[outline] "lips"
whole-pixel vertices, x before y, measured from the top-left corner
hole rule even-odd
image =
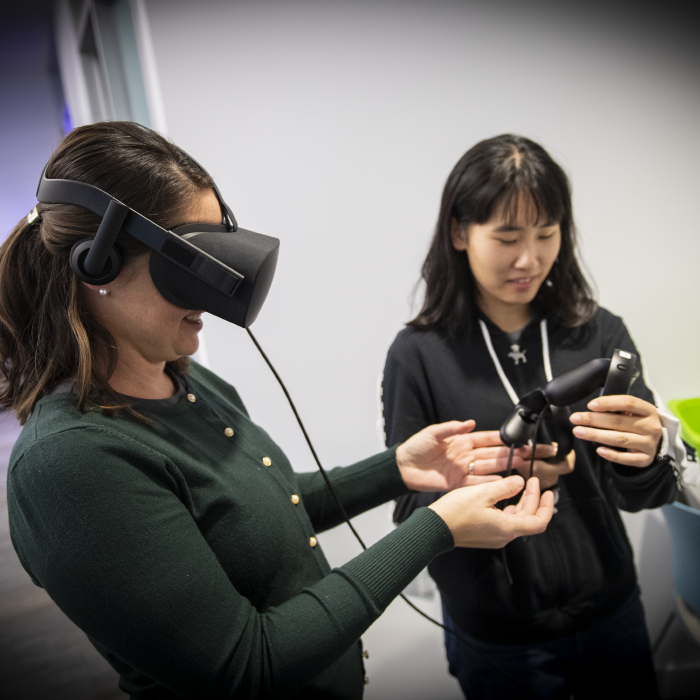
[[[190,323],[201,323],[201,318],[204,312],[197,312],[187,315],[184,319],[184,320]]]
[[[521,278],[507,280],[511,283],[518,284],[530,284],[534,279],[534,277],[524,277],[526,278]]]
[[[526,288],[532,285],[539,278],[536,276],[532,276],[524,277],[514,278],[507,280],[507,283],[515,286],[519,288]]]

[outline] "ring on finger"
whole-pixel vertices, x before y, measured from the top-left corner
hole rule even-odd
[[[473,475],[474,474],[474,470],[475,462],[471,462],[468,467],[468,471],[469,475]]]

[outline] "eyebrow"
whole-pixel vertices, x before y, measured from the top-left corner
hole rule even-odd
[[[517,226],[505,224],[494,229],[494,232],[499,233],[504,233],[516,231],[522,231],[524,227]],[[554,226],[558,224],[558,222],[552,221],[539,225],[539,228],[546,228]]]

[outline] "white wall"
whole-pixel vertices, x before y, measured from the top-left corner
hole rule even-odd
[[[171,137],[210,168],[243,226],[282,238],[279,272],[264,310],[254,329],[289,383],[323,455],[330,463],[358,458],[375,449],[376,384],[389,343],[410,315],[408,299],[431,233],[444,180],[459,156],[476,141],[508,130],[543,142],[571,175],[584,256],[605,305],[624,317],[643,352],[654,384],[665,398],[700,395],[700,375],[693,352],[700,335],[692,314],[700,244],[693,202],[700,187],[698,57],[670,24],[657,17],[656,24],[581,8],[579,16],[544,5],[536,12],[511,3],[393,2],[199,2],[148,0],[148,9]],[[302,468],[307,459],[276,393],[240,331],[209,318],[205,331],[215,369],[239,385],[255,417],[268,426]]]
[[[526,135],[542,143],[571,175],[584,260],[598,286],[602,303],[624,317],[642,351],[651,382],[665,399],[700,395],[700,375],[694,352],[700,339],[695,310],[700,242],[695,203],[700,186],[698,45],[689,23],[670,2],[653,17],[646,5],[567,3],[340,1],[249,2],[146,0],[170,136],[212,171],[241,225],[282,239],[279,269],[266,306],[253,329],[290,388],[323,461],[330,465],[349,462],[377,450],[377,383],[389,344],[410,315],[409,298],[429,241],[445,179],[460,155],[478,140],[507,131]],[[298,470],[314,467],[280,391],[241,330],[209,317],[204,328],[213,369],[238,387],[253,416],[286,450]],[[334,564],[356,552],[342,533],[333,533],[326,548]],[[359,520],[370,541],[389,527],[384,511]],[[643,535],[639,521],[632,538],[639,544]]]

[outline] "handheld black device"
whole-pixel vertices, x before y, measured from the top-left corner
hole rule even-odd
[[[557,454],[546,461],[560,462],[573,449],[573,435],[567,407],[585,398],[602,386],[601,395],[617,395],[628,394],[633,383],[640,373],[636,365],[637,358],[635,354],[622,350],[616,349],[611,359],[603,358],[593,360],[552,380],[545,385],[524,396],[501,426],[500,435],[504,445],[513,448],[521,447],[529,443],[550,444],[556,441],[558,445]]]

